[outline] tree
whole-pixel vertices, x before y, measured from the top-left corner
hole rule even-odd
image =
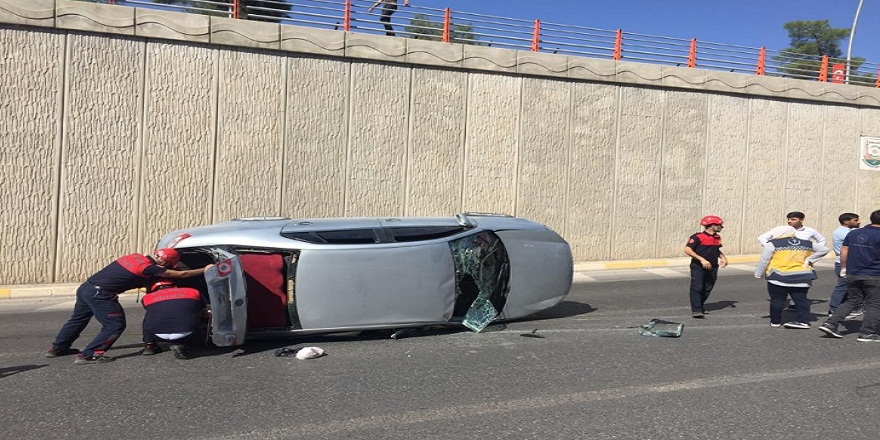
[[[788,32],[791,42],[791,46],[772,58],[780,66],[778,70],[788,76],[800,78],[815,78],[820,70],[822,56],[827,55],[832,62],[842,62],[841,40],[849,37],[850,29],[844,28],[832,28],[827,20],[816,20],[812,21],[794,21],[785,23],[784,27]],[[859,67],[865,62],[864,58],[854,56],[850,63],[850,76],[854,76]]]
[[[241,8],[238,18],[259,21],[278,22],[290,12],[293,4],[288,1],[276,0],[272,1],[250,0],[241,0]],[[218,4],[217,0],[210,1],[200,0],[152,0],[155,4],[175,5],[189,8],[193,8],[188,12],[192,12],[209,15],[218,15],[217,12],[231,13],[232,7],[232,0],[226,0],[222,3]]]
[[[438,41],[442,41],[443,29],[443,22],[432,21],[426,14],[415,14],[410,20],[410,24],[403,29],[415,39]],[[467,25],[450,23],[450,41],[453,42],[467,44],[478,44],[476,37],[473,33],[473,29],[471,25]]]
[[[239,18],[251,20],[273,22],[278,22],[288,14],[293,6],[290,0],[283,1],[277,0],[271,1],[249,0],[241,0],[242,10]]]
[[[218,15],[210,12],[215,11],[223,11],[228,13],[231,8],[227,5],[208,3],[196,0],[152,0],[152,3],[177,6],[185,8],[193,8],[193,10],[187,12],[193,12],[208,15]]]

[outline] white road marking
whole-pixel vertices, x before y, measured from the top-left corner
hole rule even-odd
[[[309,423],[293,427],[273,428],[220,437],[209,437],[226,439],[241,438],[263,438],[267,439],[307,437],[316,433],[326,434],[350,432],[362,435],[364,431],[385,429],[389,427],[445,420],[457,420],[490,415],[557,407],[565,405],[575,405],[684,391],[707,389],[761,383],[772,383],[783,380],[857,371],[868,371],[880,368],[880,361],[869,361],[856,364],[850,363],[796,370],[788,368],[784,370],[717,376],[678,382],[661,382],[652,384],[587,391],[548,396],[537,396],[487,403],[430,408],[399,412],[379,413],[369,416],[315,423]]]
[[[661,268],[656,269],[645,269],[645,271],[658,276],[665,278],[687,278],[691,275],[678,272],[671,269]]]
[[[582,283],[595,282],[598,280],[597,279],[579,272],[574,272],[573,277],[573,283]]]
[[[72,310],[75,304],[76,300],[67,301],[47,306],[42,307],[35,309],[38,311],[65,310]]]
[[[731,265],[724,269],[732,269],[749,272],[754,272],[756,265]]]

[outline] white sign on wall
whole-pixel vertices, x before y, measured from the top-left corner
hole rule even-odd
[[[876,137],[860,136],[860,168],[861,169],[880,171],[880,137]]]

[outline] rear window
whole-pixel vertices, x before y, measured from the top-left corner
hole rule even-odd
[[[352,229],[350,230],[316,231],[310,232],[303,232],[281,233],[285,238],[303,241],[308,243],[325,244],[369,244],[378,242],[374,229]]]
[[[462,226],[428,226],[426,227],[402,227],[386,228],[386,231],[390,232],[392,239],[397,242],[410,242],[437,239],[456,235],[469,229]]]

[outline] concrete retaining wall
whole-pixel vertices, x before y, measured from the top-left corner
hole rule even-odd
[[[78,281],[122,253],[150,250],[160,234],[170,230],[242,216],[447,216],[462,211],[494,211],[527,217],[547,224],[569,240],[578,261],[679,257],[686,237],[697,230],[698,217],[710,213],[726,218],[725,248],[729,254],[757,253],[754,236],[783,221],[784,212],[797,209],[807,213],[807,223],[830,235],[840,211],[867,213],[880,207],[880,173],[858,169],[859,135],[880,135],[880,91],[870,88],[394,38],[61,0],[0,0],[0,167],[0,219],[0,284]]]

